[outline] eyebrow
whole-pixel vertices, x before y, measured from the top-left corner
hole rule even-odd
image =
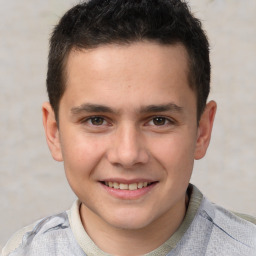
[[[173,103],[168,103],[170,104],[151,105],[147,106],[141,108],[140,112],[144,113],[159,112],[165,112],[169,111],[176,112],[181,112],[183,111],[183,107],[177,105]]]
[[[85,103],[77,107],[73,107],[71,110],[71,113],[75,115],[81,114],[81,113],[85,112],[90,113],[116,113],[118,112],[107,106],[98,104]],[[138,112],[141,113],[145,113],[143,114],[150,113],[165,112],[169,111],[176,112],[181,112],[183,111],[183,107],[181,107],[173,103],[169,103],[167,104],[153,105],[143,106],[140,108]]]
[[[115,111],[109,107],[103,105],[87,103],[85,104],[83,104],[77,107],[73,107],[71,110],[71,113],[75,115],[79,114],[83,112],[96,113],[115,113]]]

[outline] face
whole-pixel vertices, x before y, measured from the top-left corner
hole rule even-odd
[[[213,118],[215,111],[215,106],[212,102],[207,107],[199,126],[197,125],[196,100],[195,92],[190,89],[188,82],[188,69],[187,52],[182,45],[165,46],[147,42],[142,42],[129,45],[114,45],[102,46],[92,50],[72,51],[67,62],[67,88],[60,102],[59,113],[59,129],[56,123],[53,112],[49,104],[44,104],[44,122],[48,143],[54,158],[59,161],[64,161],[66,175],[71,187],[82,203],[81,214],[110,227],[125,229],[138,229],[147,227],[164,219],[184,214],[186,190],[191,176],[194,160],[203,157],[209,142]]]

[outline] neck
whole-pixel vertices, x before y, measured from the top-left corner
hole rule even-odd
[[[177,206],[167,212],[156,220],[145,227],[140,229],[121,229],[113,226],[105,222],[83,204],[81,205],[80,214],[82,223],[87,233],[97,246],[103,251],[113,255],[125,256],[132,255],[142,255],[151,252],[160,246],[170,238],[175,232],[183,221],[186,211],[186,206],[187,198],[184,198]]]

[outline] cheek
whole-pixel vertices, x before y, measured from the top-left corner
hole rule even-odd
[[[105,145],[104,141],[100,138],[96,138],[95,136],[86,136],[83,134],[71,136],[70,135],[69,139],[64,139],[61,141],[62,151],[65,167],[66,172],[69,173],[69,172],[73,175],[90,175],[93,171],[104,154],[105,149],[104,145]]]
[[[195,143],[191,136],[184,134],[180,134],[172,134],[161,139],[156,139],[155,143],[151,140],[151,149],[152,154],[164,168],[168,175],[179,176],[191,173],[193,166],[194,159]]]
[[[93,189],[90,189],[92,184],[95,180],[95,171],[101,160],[104,154],[104,140],[102,140],[83,135],[77,136],[79,135],[70,137],[71,139],[62,140],[62,147],[64,163],[64,167],[67,179],[72,189],[77,196],[84,201],[89,200],[93,197]]]

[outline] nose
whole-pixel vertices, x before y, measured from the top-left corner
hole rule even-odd
[[[139,131],[132,125],[125,125],[116,130],[107,155],[109,161],[114,165],[118,165],[128,169],[133,167],[139,164],[146,164],[149,160],[149,155],[146,149],[146,146],[142,137]]]

